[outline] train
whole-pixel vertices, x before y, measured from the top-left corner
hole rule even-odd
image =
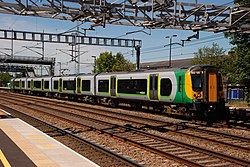
[[[122,104],[130,105],[132,107],[137,110],[147,107],[153,109],[153,111],[169,113],[174,113],[191,117],[199,117],[211,119],[220,119],[224,116],[225,104],[224,95],[223,91],[222,78],[216,67],[208,65],[195,65],[188,68],[173,68],[153,70],[141,70],[125,72],[114,72],[94,74],[85,74],[62,76],[51,76],[28,78],[12,78],[12,92],[53,97],[61,97],[74,100],[79,100],[95,104],[100,103],[106,104],[115,107]]]

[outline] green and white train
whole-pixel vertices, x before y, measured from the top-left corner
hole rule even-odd
[[[112,106],[117,106],[122,103],[126,103],[139,110],[143,106],[154,108],[156,110],[174,112],[183,115],[191,115],[221,117],[224,113],[225,106],[223,90],[221,77],[216,68],[212,66],[204,65],[197,65],[186,69],[177,68],[175,69],[149,70],[141,71],[108,73],[92,74],[88,74],[69,76],[43,77],[33,78],[16,78],[12,80],[13,84],[12,90],[15,92],[53,97],[66,97],[69,99],[75,99],[95,103],[106,103]]]

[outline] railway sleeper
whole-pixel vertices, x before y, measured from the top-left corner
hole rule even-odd
[[[209,158],[209,156],[205,155],[203,156],[198,156],[187,158],[189,160],[200,160]]]

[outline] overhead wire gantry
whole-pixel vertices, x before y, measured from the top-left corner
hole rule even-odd
[[[0,13],[41,17],[75,21],[93,22],[92,27],[99,26],[105,27],[106,24],[114,24],[132,26],[136,26],[153,29],[155,28],[166,29],[168,28],[177,29],[199,31],[205,31],[220,32],[224,31],[229,32],[250,33],[250,8],[242,6],[218,6],[210,4],[199,4],[180,2],[176,0],[7,0],[0,0]]]

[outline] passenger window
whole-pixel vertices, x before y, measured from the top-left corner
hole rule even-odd
[[[82,91],[90,91],[90,80],[82,80]]]
[[[183,77],[179,76],[179,81],[178,88],[179,86],[178,92],[182,92],[182,85],[183,87],[182,82],[182,78]]]
[[[44,81],[44,89],[49,89],[49,81]]]
[[[63,84],[63,90],[76,90],[76,81],[74,80],[65,81],[64,79]]]
[[[54,89],[57,90],[58,88],[58,81],[54,81]]]
[[[41,88],[41,81],[34,81],[34,88]]]
[[[98,92],[109,92],[109,80],[99,80],[98,83]]]
[[[147,93],[147,79],[121,79],[119,80],[118,81],[118,93],[137,94],[146,95]]]
[[[172,83],[170,79],[168,78],[163,78],[165,79],[161,79],[161,92],[160,90],[161,96],[170,96],[170,95],[172,91]]]

